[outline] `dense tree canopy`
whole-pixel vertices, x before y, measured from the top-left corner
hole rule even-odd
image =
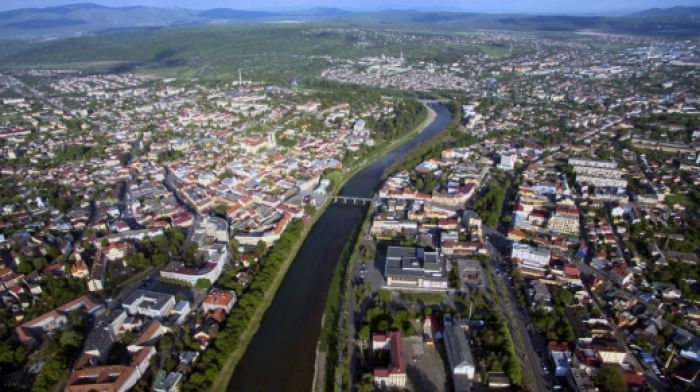
[[[626,390],[627,384],[622,370],[619,366],[607,365],[603,365],[598,371],[595,378],[595,385],[603,392],[614,392]]]

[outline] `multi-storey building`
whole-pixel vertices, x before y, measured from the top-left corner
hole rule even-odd
[[[375,367],[373,372],[375,385],[384,388],[391,388],[396,387],[401,388],[405,387],[406,381],[406,368],[403,356],[403,347],[401,337],[401,333],[397,331],[389,331],[384,335],[378,334],[372,335],[372,351],[389,351],[390,363],[385,367]]]
[[[387,281],[387,286],[401,288],[415,288],[445,290],[448,286],[447,275],[444,258],[437,252],[425,252],[424,248],[402,247],[397,247],[393,246],[388,248],[385,269],[385,277]]]
[[[122,302],[122,307],[128,314],[133,315],[139,314],[154,318],[160,321],[169,315],[175,304],[175,296],[168,294],[143,290],[135,290],[128,298]]]

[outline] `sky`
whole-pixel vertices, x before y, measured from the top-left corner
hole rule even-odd
[[[637,11],[655,7],[666,8],[679,5],[690,6],[700,6],[700,0],[597,0],[575,1],[549,0],[441,0],[437,2],[429,0],[282,0],[0,0],[0,11],[19,8],[52,6],[82,2],[91,2],[112,7],[142,5],[164,7],[176,7],[194,9],[206,9],[220,7],[237,9],[282,11],[315,7],[334,7],[351,10],[410,9],[430,10],[434,8],[486,12],[521,12],[546,13],[620,13]]]

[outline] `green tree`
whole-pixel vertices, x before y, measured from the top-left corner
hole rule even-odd
[[[32,272],[34,267],[33,263],[27,260],[23,257],[21,255],[18,261],[17,271],[24,274],[28,274]]]
[[[225,219],[227,215],[227,207],[224,205],[217,205],[213,210],[216,215],[221,218]]]
[[[360,383],[359,383],[357,391],[360,392],[373,392],[375,391],[375,387],[373,375],[369,373],[366,373],[362,375]]]
[[[32,263],[34,267],[35,270],[40,271],[44,269],[47,265],[47,261],[45,258],[41,257],[38,257],[34,259]]]
[[[26,360],[27,356],[27,352],[25,348],[21,346],[18,346],[14,353],[14,355],[15,363],[20,364],[24,362]]]
[[[62,335],[60,339],[60,345],[63,347],[69,347],[76,348],[80,346],[83,338],[81,334],[75,331],[71,330],[66,330]]]
[[[260,240],[256,245],[255,250],[254,248],[254,253],[259,257],[263,255],[267,249],[267,245],[264,241]]]
[[[205,278],[199,278],[196,283],[196,287],[200,289],[208,289],[211,285],[212,284],[210,280]]]
[[[227,168],[220,174],[219,173],[218,179],[221,180],[225,180],[223,179],[234,177],[234,175],[235,175],[231,169]]]
[[[231,238],[229,241],[229,247],[231,251],[236,251],[240,244],[239,241],[234,238]]]
[[[364,341],[369,341],[370,337],[370,329],[369,325],[363,325],[358,332],[358,336]]]
[[[60,250],[58,248],[51,246],[53,247],[49,247],[47,251],[47,256],[52,260],[54,260],[60,256],[61,254]]]
[[[627,386],[624,375],[620,367],[609,365],[602,365],[595,377],[595,385],[600,388],[604,392],[613,392],[626,390]]]
[[[0,341],[0,363],[3,367],[7,365],[11,365],[15,364],[15,352],[7,341]]]
[[[452,268],[449,273],[448,278],[449,283],[450,287],[457,288],[457,289],[461,288],[461,281],[459,271],[459,264],[456,260]]]

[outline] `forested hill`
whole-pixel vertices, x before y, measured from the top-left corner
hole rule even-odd
[[[154,30],[186,25],[220,23],[251,23],[290,22],[307,24],[317,22],[340,27],[354,27],[401,28],[420,31],[440,31],[447,32],[480,29],[492,29],[522,31],[542,31],[571,32],[581,30],[591,30],[614,33],[649,34],[666,34],[682,32],[696,34],[700,32],[700,7],[676,7],[664,9],[653,9],[627,16],[610,17],[592,16],[470,13],[466,12],[423,12],[412,10],[365,12],[352,12],[335,8],[314,8],[289,12],[252,11],[223,8],[204,10],[138,6],[126,7],[109,7],[88,3],[54,7],[17,9],[0,13],[0,39],[25,39],[44,40],[64,37],[118,32],[124,30]]]
[[[674,17],[683,18],[696,17],[700,17],[700,7],[694,7],[676,6],[678,7],[664,8],[666,9],[658,8],[654,8],[640,12],[632,14],[631,16],[636,17]]]

